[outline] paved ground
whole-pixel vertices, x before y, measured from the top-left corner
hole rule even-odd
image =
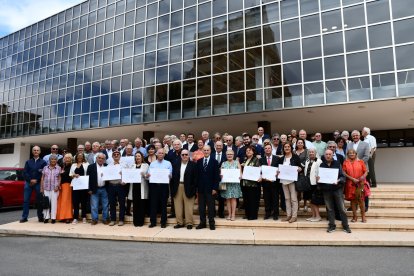
[[[361,248],[339,247],[287,247],[249,246],[162,244],[110,241],[65,239],[30,237],[0,237],[0,266],[2,275],[72,275],[76,273],[80,275],[218,275],[354,275],[362,273],[366,275],[412,275],[414,270],[414,250],[409,248]]]
[[[0,225],[20,220],[22,213],[22,208],[11,208],[7,209],[0,209]],[[36,210],[34,209],[30,209],[30,214],[29,212],[30,217],[36,216]]]

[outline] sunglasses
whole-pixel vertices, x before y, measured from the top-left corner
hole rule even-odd
[[[58,148],[51,148],[51,150],[58,150]]]
[[[181,154],[181,156],[188,156],[188,154]]]

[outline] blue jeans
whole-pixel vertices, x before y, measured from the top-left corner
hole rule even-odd
[[[119,202],[119,221],[124,221],[125,213],[125,207],[126,191],[125,186],[121,185],[115,185],[109,184],[108,189],[108,195],[110,206],[110,215],[111,221],[116,221],[116,210],[117,202]]]
[[[101,199],[102,206],[103,208],[102,213],[102,217],[103,221],[107,221],[108,219],[108,196],[107,191],[105,187],[100,187],[102,188],[97,188],[97,192],[91,195],[91,212],[92,220],[94,221],[98,221],[98,212],[99,202]]]
[[[41,219],[43,218],[42,208],[40,202],[41,197],[40,188],[40,183],[35,184],[37,185],[30,186],[30,182],[25,181],[24,190],[24,197],[23,210],[22,219],[27,219],[29,214],[29,209],[31,194],[32,196],[32,194],[34,190],[36,194],[37,214],[38,218]]]
[[[335,204],[338,207],[340,216],[341,217],[342,225],[345,228],[349,226],[348,223],[348,219],[345,210],[344,206],[344,202],[343,189],[336,189],[338,190],[330,191],[323,191],[324,199],[328,213],[329,226],[334,227],[336,227],[335,220],[335,212],[334,208]]]

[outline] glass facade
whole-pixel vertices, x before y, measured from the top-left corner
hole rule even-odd
[[[1,111],[0,138],[6,138],[120,125],[126,125],[171,120],[330,104],[414,96],[414,6],[411,0],[282,0],[90,0],[0,39],[0,93]]]

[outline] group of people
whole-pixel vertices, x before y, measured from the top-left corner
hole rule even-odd
[[[344,198],[350,201],[353,214],[352,222],[357,222],[357,210],[359,206],[362,222],[366,222],[370,187],[376,187],[374,166],[376,143],[368,128],[363,128],[362,134],[357,130],[352,131],[350,141],[348,131],[334,131],[332,140],[324,143],[321,133],[315,133],[309,141],[305,130],[293,130],[288,134],[265,135],[263,127],[259,127],[257,133],[251,135],[247,133],[234,137],[229,134],[215,133],[212,139],[206,130],[197,141],[194,134],[166,135],[162,142],[155,136],[148,142],[138,137],[131,143],[126,139],[81,144],[74,155],[65,151],[60,156],[58,145],[52,145],[51,153],[41,158],[40,146],[32,147],[32,157],[26,162],[24,170],[25,181],[23,214],[20,223],[28,222],[29,202],[32,192],[36,192],[39,203],[45,195],[51,203],[49,209],[44,209],[38,204],[37,216],[39,221],[44,223],[60,221],[75,224],[80,220],[87,224],[86,215],[90,208],[92,225],[98,224],[99,210],[102,206],[102,222],[108,226],[124,225],[126,215],[132,216],[134,226],[142,227],[146,216],[150,217],[150,228],[157,226],[157,216],[161,213],[160,228],[167,227],[167,218],[176,218],[175,228],[193,229],[194,225],[194,206],[197,199],[200,219],[196,229],[207,228],[207,218],[209,228],[215,231],[216,204],[218,200],[218,217],[232,221],[236,220],[236,208],[245,209],[244,220],[258,220],[260,198],[264,199],[265,210],[264,219],[279,220],[280,209],[287,213],[283,221],[292,223],[297,221],[300,200],[304,200],[304,211],[308,212],[308,202],[313,215],[305,220],[312,222],[321,221],[320,206],[326,205],[329,223],[327,232],[336,231],[335,219],[340,219],[345,232],[351,233],[344,205]],[[243,177],[244,168],[269,166],[277,168],[281,166],[295,166],[298,180],[284,179],[278,169],[272,178],[261,176],[254,180]],[[135,168],[140,174],[140,183],[123,183],[122,178],[106,181],[102,174],[105,166],[114,166],[119,172],[123,168]],[[331,183],[321,183],[320,169],[336,169],[338,173],[337,179]],[[168,183],[151,183],[151,177],[159,168],[168,172]],[[88,176],[88,189],[72,189],[71,182],[81,176]],[[231,169],[240,175],[238,181],[222,182],[223,174]],[[170,216],[166,216],[169,196],[171,200]],[[133,162],[124,162],[128,156]],[[223,214],[226,206],[228,215]]]

